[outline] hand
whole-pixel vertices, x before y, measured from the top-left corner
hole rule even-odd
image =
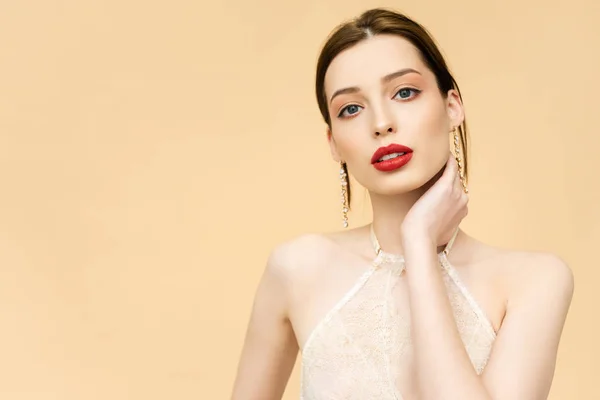
[[[446,167],[442,175],[419,199],[410,209],[402,224],[403,240],[425,239],[438,246],[448,243],[457,227],[468,212],[468,196],[463,189],[458,171],[458,165],[451,152]]]

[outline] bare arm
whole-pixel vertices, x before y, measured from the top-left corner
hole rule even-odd
[[[526,261],[526,269],[520,277],[519,284],[514,287],[514,293],[509,298],[506,316],[495,342],[493,351],[482,377],[485,384],[494,399],[521,399],[546,400],[554,377],[558,347],[574,291],[574,282],[571,270],[560,258],[549,254],[536,254]]]
[[[281,399],[293,368],[298,352],[298,345],[288,317],[288,295],[284,264],[285,260],[281,250],[275,249],[270,256],[255,295],[252,312],[239,362],[231,400],[247,400],[258,399],[262,400]]]
[[[527,270],[519,278],[519,284],[514,286],[510,297],[506,315],[493,347],[492,354],[484,372],[481,377],[476,374],[460,339],[441,277],[438,271],[434,246],[429,251],[418,245],[407,263],[420,266],[409,273],[410,296],[415,342],[415,351],[420,385],[424,399],[523,400],[542,400],[547,398],[553,378],[559,342],[573,293],[573,277],[567,265],[555,256],[537,254],[524,262],[523,268]]]
[[[443,233],[455,228],[467,213],[468,198],[459,184],[457,162],[451,157],[442,177],[412,206],[403,223],[403,234],[416,369],[420,391],[424,399],[447,400],[451,399],[488,400],[542,400],[547,398],[553,378],[559,342],[573,294],[573,276],[567,265],[556,256],[545,254],[520,255],[512,260],[520,265],[513,272],[509,286],[508,303],[505,317],[495,341],[490,359],[482,376],[478,376],[471,363],[460,337],[438,265],[436,250],[438,240],[445,240]]]
[[[409,299],[411,311],[411,322],[415,356],[415,364],[421,398],[425,400],[460,400],[464,399],[475,400],[489,400],[493,399],[473,367],[458,331],[446,290],[438,265],[438,259],[435,246],[424,242],[419,242],[406,247],[407,280],[409,288]]]

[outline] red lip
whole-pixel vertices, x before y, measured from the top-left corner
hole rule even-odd
[[[410,148],[399,144],[391,144],[385,147],[381,147],[375,151],[371,159],[371,163],[374,164],[382,157],[389,154],[396,153],[411,153],[414,151]]]
[[[391,171],[399,168],[403,166],[409,162],[412,157],[413,150],[409,147],[397,144],[389,144],[391,145],[377,149],[373,155],[371,161],[375,168],[381,171]],[[388,160],[378,162],[379,159],[384,156],[393,153],[405,153],[404,155]]]

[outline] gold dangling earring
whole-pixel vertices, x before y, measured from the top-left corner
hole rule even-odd
[[[460,180],[465,193],[468,193],[468,187],[467,189],[466,179],[464,175],[463,165],[461,155],[459,139],[458,130],[455,126],[453,130],[454,137],[455,158],[458,164]]]
[[[340,164],[340,172],[341,194],[342,211],[343,221],[343,227],[346,228],[348,227],[348,218],[347,214],[349,210],[348,197],[347,186],[348,188],[348,176],[345,170],[345,165],[343,161]]]

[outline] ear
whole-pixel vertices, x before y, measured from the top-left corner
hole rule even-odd
[[[448,91],[446,106],[450,124],[449,130],[459,126],[463,123],[464,119],[464,110],[462,102],[459,93],[454,89]]]
[[[338,152],[337,146],[333,137],[331,130],[328,126],[327,131],[327,138],[330,148],[331,155],[333,160],[339,163],[341,160],[341,158]]]

